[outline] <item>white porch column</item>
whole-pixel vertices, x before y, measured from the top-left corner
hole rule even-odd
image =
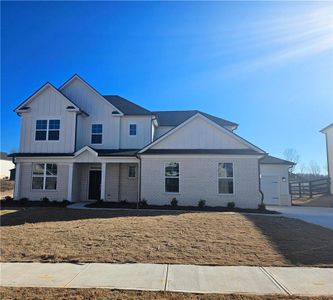
[[[105,196],[106,196],[105,186],[107,185],[105,185],[106,179],[106,163],[104,162],[102,163],[101,164],[101,194],[100,198],[104,200],[104,201],[106,200]]]
[[[73,184],[73,165],[75,164],[71,163],[69,164],[68,165],[68,183],[67,187],[68,187],[67,199],[68,201],[72,201],[73,199],[72,200]]]
[[[20,171],[21,163],[16,163],[15,168],[15,175],[14,192],[14,199],[17,200],[19,199],[20,181]]]

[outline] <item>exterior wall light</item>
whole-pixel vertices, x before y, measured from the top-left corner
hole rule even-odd
[[[282,177],[282,182],[286,182],[286,177]]]

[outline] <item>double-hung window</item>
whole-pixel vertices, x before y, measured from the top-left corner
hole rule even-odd
[[[103,124],[92,124],[92,131],[91,140],[91,144],[102,144]]]
[[[227,162],[225,163],[219,163],[218,166],[218,190],[219,194],[234,194],[234,167],[233,163]]]
[[[165,164],[165,192],[172,193],[179,193],[179,163],[175,162],[169,162]]]
[[[60,124],[60,120],[59,120],[53,119],[55,120],[49,120],[48,133],[48,140],[59,140]]]
[[[57,184],[57,166],[56,164],[48,163],[49,164],[43,163],[35,163],[33,164],[32,177],[32,189],[43,190],[56,190]]]
[[[35,140],[41,141],[39,140],[46,140],[47,136],[47,120],[38,120],[36,121],[36,125]]]
[[[130,124],[129,127],[129,135],[134,136],[137,134],[137,125],[135,124]]]
[[[36,124],[35,139],[37,141],[44,141],[46,140],[55,141],[59,140],[60,130],[60,120],[58,119],[53,119],[49,120],[36,120]]]

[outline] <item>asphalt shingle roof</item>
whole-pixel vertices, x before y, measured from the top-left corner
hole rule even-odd
[[[120,111],[126,115],[152,115],[154,114],[150,111],[128,100],[117,95],[104,95],[103,97],[115,107],[120,110]]]
[[[187,110],[185,111],[155,111],[153,112],[156,117],[157,117],[159,125],[162,126],[177,126],[193,116],[198,113],[202,114],[203,115],[212,121],[216,123],[221,126],[233,126],[237,127],[239,125],[238,124],[225,120],[197,110]]]

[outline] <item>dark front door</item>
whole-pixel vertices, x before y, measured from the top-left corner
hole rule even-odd
[[[101,189],[101,171],[97,170],[90,170],[89,175],[89,200],[98,200],[100,199]]]

